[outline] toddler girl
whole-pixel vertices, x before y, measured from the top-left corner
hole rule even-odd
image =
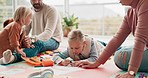
[[[12,52],[16,51],[17,53],[23,55],[21,56],[26,56],[26,55],[21,48],[22,39],[23,39],[25,35],[24,36],[23,26],[27,26],[29,25],[31,21],[32,13],[31,9],[30,9],[26,7],[22,6],[18,8],[17,8],[14,14],[13,21],[14,22],[12,22],[5,27],[0,33],[0,58],[1,58],[0,60],[0,64],[4,63],[4,65],[6,61],[7,63],[10,59],[8,60],[4,60],[8,58],[9,58],[14,59],[12,58],[11,58]],[[8,56],[4,58],[3,56]],[[21,36],[22,34],[22,38]]]
[[[53,57],[53,60],[56,64],[66,66],[70,64],[73,66],[79,66],[79,64],[80,62],[85,60],[93,62],[97,60],[99,54],[104,48],[104,47],[101,43],[94,40],[94,39],[84,35],[80,30],[74,30],[70,32],[68,36],[68,43],[69,45],[66,51],[62,52],[61,52],[57,54]],[[72,60],[65,59],[67,58],[70,57]]]

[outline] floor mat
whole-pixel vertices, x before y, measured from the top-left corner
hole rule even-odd
[[[77,68],[76,67],[74,71],[72,67],[51,67],[54,71],[55,73],[54,78],[93,78],[91,77],[96,78],[108,78],[114,74],[115,73],[119,72],[120,70],[115,66],[113,62],[107,62],[107,63],[103,65],[96,69],[86,69],[84,70]],[[35,68],[31,66],[30,66],[24,62],[19,62],[21,63],[16,63],[5,66],[0,65],[0,76],[5,76],[6,78],[27,78],[28,75],[34,72],[39,71],[42,69],[45,69],[49,67],[47,67]],[[17,77],[16,76],[17,74]]]
[[[96,78],[108,78],[114,74],[115,73],[119,72],[120,71],[115,65],[113,62],[108,62],[98,68],[96,69],[88,69],[74,72],[68,73],[63,75],[59,75],[64,78],[93,78],[91,77]],[[60,78],[60,77],[56,77],[59,78]]]
[[[4,76],[5,78],[26,78],[26,76],[30,73],[34,72],[34,67],[33,67],[29,65],[24,62],[18,62],[20,63],[16,63],[7,65],[0,65],[0,76]],[[17,74],[17,77],[16,76]]]

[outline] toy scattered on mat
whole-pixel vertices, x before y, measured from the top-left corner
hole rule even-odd
[[[39,57],[43,55],[48,55],[52,56],[53,54],[53,52],[51,51],[46,51],[44,52],[38,53],[37,57],[38,56]]]
[[[45,66],[43,67],[49,66],[53,66],[54,64],[54,63],[50,58],[38,57],[37,56],[29,58],[30,57],[22,57],[21,55],[22,60],[23,59],[28,63],[34,66]]]
[[[48,51],[42,52],[37,55],[39,57],[42,55],[48,55],[53,56],[54,53],[58,53],[60,51],[56,50],[52,50],[54,51]]]
[[[138,78],[148,78],[148,76],[145,75],[145,73],[141,72]]]
[[[29,75],[28,78],[53,78],[54,72],[52,69],[46,69],[44,70],[39,72],[35,72]]]

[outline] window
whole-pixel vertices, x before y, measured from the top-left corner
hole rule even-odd
[[[2,25],[3,21],[7,19],[8,18],[12,17],[12,0],[0,0],[0,30],[1,30],[3,26]],[[5,7],[5,8],[4,9],[4,7]]]
[[[101,2],[102,0],[69,0],[69,14],[75,14],[75,16],[79,17],[79,29],[81,29],[85,34],[92,35],[103,35],[107,36],[107,35],[111,36],[115,34],[121,23],[125,14],[125,7],[121,6],[122,5],[117,2],[113,1],[114,2],[108,2],[112,0],[103,0],[104,1],[106,2]]]
[[[43,0],[44,3],[48,4],[55,5],[58,10],[60,13],[61,17],[65,16],[67,14],[71,15],[73,14],[77,17],[79,18],[79,29],[81,29],[85,34],[92,35],[114,35],[117,30],[119,27],[122,21],[123,17],[125,14],[125,7],[121,6],[117,1],[119,0]],[[2,22],[7,19],[12,17],[13,13],[17,6],[24,5],[31,7],[30,0],[0,0],[0,31],[2,27]],[[7,8],[2,8],[5,6]]]

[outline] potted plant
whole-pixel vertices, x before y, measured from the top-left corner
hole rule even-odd
[[[62,21],[63,25],[63,29],[64,37],[67,37],[68,33],[75,27],[75,29],[78,29],[78,23],[79,25],[78,21],[78,17],[76,17],[73,15],[75,14],[71,15],[67,17],[63,17],[63,23]]]

